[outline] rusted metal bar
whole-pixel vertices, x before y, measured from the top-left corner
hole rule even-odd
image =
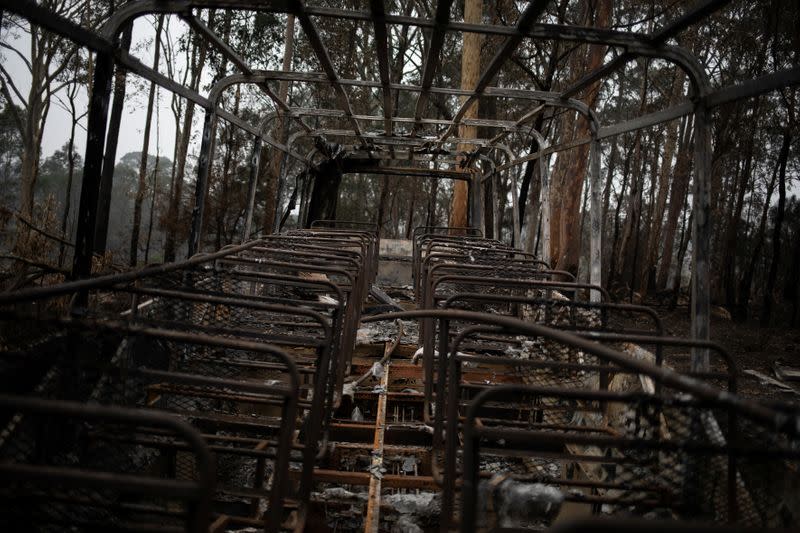
[[[658,46],[696,22],[700,21],[730,3],[730,0],[700,0],[686,12],[660,29],[655,33],[649,36],[648,43],[654,46]],[[562,92],[562,96],[566,98],[573,96],[599,79],[606,77],[625,65],[630,60],[636,56],[626,51],[608,63],[585,75]]]
[[[351,485],[368,486],[370,482],[371,476],[368,472],[356,472],[326,469],[315,469],[314,474],[314,478],[321,482],[333,483]],[[385,474],[382,479],[382,486],[388,488],[430,490],[436,490],[438,487],[431,476],[412,476]],[[289,475],[297,477],[294,472]]]
[[[428,318],[482,323],[504,327],[522,334],[547,338],[608,360],[621,367],[650,377],[678,390],[688,392],[700,399],[718,402],[728,408],[736,409],[742,415],[757,421],[774,430],[784,432],[789,435],[794,435],[800,432],[800,425],[795,417],[787,416],[768,407],[725,392],[687,376],[666,368],[660,368],[640,360],[634,359],[615,350],[578,337],[573,334],[524,321],[502,316],[464,311],[425,309],[421,310],[370,316],[362,318],[362,323],[377,322],[387,320]]]
[[[388,362],[384,366],[383,375],[381,379],[381,386],[383,393],[379,391],[375,424],[375,434],[371,456],[370,470],[371,476],[369,483],[367,506],[364,523],[364,533],[370,533],[378,530],[380,515],[382,470],[384,462],[384,439],[386,423],[387,392],[390,381],[389,376],[392,364]]]
[[[254,73],[252,68],[247,64],[245,60],[200,19],[193,15],[184,13],[181,17],[188,23],[193,30],[203,36],[227,58],[237,66],[244,74],[251,75]],[[288,105],[279,98],[265,82],[256,84],[272,102],[278,108],[285,113],[289,110]],[[299,118],[295,120],[302,128],[308,131],[311,127]]]
[[[167,431],[187,443],[196,461],[197,481],[160,478],[153,476],[116,471],[118,467],[112,464],[109,472],[87,465],[66,466],[27,464],[20,455],[14,460],[4,460],[0,466],[4,485],[13,480],[30,483],[45,490],[49,487],[71,488],[104,492],[122,490],[146,496],[155,494],[175,500],[186,500],[187,506],[184,526],[190,531],[198,532],[207,530],[210,519],[212,492],[216,481],[213,461],[207,445],[196,430],[185,422],[163,413],[114,407],[4,395],[0,395],[0,403],[5,411],[26,415],[30,418],[42,417],[44,424],[57,419],[63,427],[70,420],[122,426],[130,430],[152,427]],[[24,519],[29,526],[33,523],[48,524],[48,518],[43,512],[40,516],[28,515]],[[11,499],[19,499],[24,507],[25,492],[17,489]],[[46,453],[46,443],[40,442],[40,453]],[[146,517],[139,527],[149,529]],[[94,504],[102,507],[103,503],[98,499]],[[7,514],[6,520],[13,520]],[[40,436],[47,433],[40,431]],[[151,525],[158,528],[157,523]]]
[[[428,101],[435,74],[440,62],[441,51],[443,46],[447,28],[450,22],[450,11],[452,4],[452,0],[437,0],[433,29],[427,54],[423,64],[423,70],[421,82],[421,90],[416,101],[414,114],[415,124],[412,133],[416,133],[421,126],[421,120]]]
[[[348,172],[361,172],[378,174],[383,175],[390,175],[410,177],[420,177],[436,179],[444,179],[468,181],[471,179],[471,175],[460,171],[441,169],[437,170],[420,168],[406,167],[392,167],[362,164],[347,165]]]
[[[354,117],[349,97],[342,84],[336,71],[327,49],[322,41],[316,26],[306,11],[303,2],[299,0],[291,0],[292,12],[297,16],[307,38],[319,61],[321,66],[334,90],[340,108],[344,111],[352,126],[353,131],[363,144],[368,144],[362,137],[362,132],[357,120]]]
[[[389,37],[385,20],[386,18],[383,0],[370,0],[370,7],[375,37],[375,47],[378,58],[379,72],[383,96],[384,135],[393,136],[392,118],[393,112],[393,100],[392,95],[389,62]]]
[[[250,238],[255,198],[257,187],[257,178],[259,170],[261,147],[261,139],[258,137],[253,140],[253,148],[250,157],[247,201],[245,215],[245,219],[242,231],[242,243],[247,242]]]
[[[525,10],[521,13],[517,22],[515,34],[506,38],[505,42],[501,45],[488,65],[482,71],[481,76],[471,94],[463,101],[454,115],[451,126],[437,139],[437,144],[444,142],[447,138],[455,133],[464,115],[482,94],[499,73],[502,67],[511,57],[524,38],[526,34],[547,6],[549,0],[537,0],[528,4]]]

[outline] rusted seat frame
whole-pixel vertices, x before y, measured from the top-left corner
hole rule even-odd
[[[130,427],[159,428],[179,437],[195,458],[195,467],[199,478],[195,481],[184,481],[150,477],[141,474],[132,475],[124,472],[104,472],[87,470],[78,465],[72,467],[20,464],[8,460],[0,461],[0,478],[4,482],[31,482],[53,487],[89,488],[99,490],[123,490],[127,492],[151,495],[155,494],[187,501],[185,530],[196,533],[207,532],[211,521],[211,503],[215,480],[214,464],[211,451],[197,430],[181,419],[162,413],[149,410],[102,406],[18,396],[0,395],[0,409],[19,415],[58,417],[63,420],[74,419],[101,425],[105,423]],[[38,516],[28,516],[29,523],[36,523]],[[137,523],[138,528],[147,524]],[[113,527],[110,523],[104,527]]]

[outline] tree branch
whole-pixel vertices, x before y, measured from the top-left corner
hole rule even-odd
[[[5,76],[0,76],[0,90],[7,101],[12,113],[13,118],[20,133],[24,138],[25,135],[25,123],[20,115],[20,111],[14,104],[7,86]],[[1,64],[0,66],[0,70],[4,70]]]
[[[24,108],[28,108],[28,102],[22,95],[14,83],[12,78],[5,68],[1,63],[0,65],[0,74],[4,75],[0,79],[4,87],[8,84],[11,88],[21,103]],[[13,99],[6,88],[4,91],[6,97],[10,104],[13,104]]]
[[[3,42],[0,42],[0,46],[7,49],[11,51],[19,57],[23,62],[26,66],[31,73],[32,71],[32,66],[30,62],[20,51],[13,47]]]

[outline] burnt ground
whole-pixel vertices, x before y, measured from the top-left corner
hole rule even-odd
[[[776,362],[784,368],[800,369],[800,330],[776,327],[764,328],[754,320],[742,323],[736,322],[729,319],[712,316],[711,327],[712,340],[724,347],[732,356],[738,371],[738,379],[737,388],[742,395],[768,400],[780,400],[789,401],[800,405],[800,381],[783,381],[782,383],[796,391],[786,390],[775,384],[746,373],[747,370],[753,370],[777,380],[774,368]],[[690,323],[688,307],[683,305],[672,309],[662,306],[653,306],[663,321],[668,336],[690,337]],[[687,369],[689,364],[689,355],[686,349],[667,350],[667,363],[677,369]]]

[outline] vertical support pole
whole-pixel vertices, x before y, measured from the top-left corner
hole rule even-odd
[[[119,135],[126,92],[126,70],[118,66],[116,73],[113,92],[113,102],[107,132],[107,137],[99,187],[97,214],[93,247],[95,252],[102,254],[106,251],[108,230],[109,225],[114,172]],[[128,24],[123,31],[120,43],[121,50],[127,51],[130,47],[132,35],[132,25]]]
[[[288,152],[280,152],[281,162],[278,174],[278,181],[276,189],[275,207],[272,225],[272,233],[279,233],[281,224],[281,200],[287,179],[286,174],[287,172]],[[285,140],[289,139],[289,120],[281,120],[282,134],[282,139]],[[287,148],[291,149],[290,144]]]
[[[545,156],[541,158],[540,173],[541,186],[540,190],[541,234],[540,243],[541,241],[541,259],[550,265],[550,191],[549,168],[549,157]]]
[[[500,232],[498,211],[499,205],[499,173],[493,170],[491,175],[492,199],[492,207],[493,239],[500,240]]]
[[[518,196],[518,189],[517,170],[512,169],[512,210],[513,232],[514,247],[521,250],[521,243],[520,220],[518,206],[519,199]]]
[[[590,144],[589,160],[590,208],[590,232],[589,269],[589,282],[593,285],[602,285],[602,236],[601,231],[602,227],[600,169],[600,146],[595,134]],[[590,295],[590,302],[599,302],[601,297],[599,291],[591,290]]]
[[[700,101],[695,106],[694,172],[693,187],[693,211],[692,242],[693,255],[691,329],[692,338],[698,340],[708,340],[710,336],[710,267],[709,263],[711,226],[710,213],[710,192],[709,187],[710,165],[709,111],[704,102]],[[709,354],[707,349],[693,348],[691,358],[691,367],[693,371],[709,371]]]
[[[257,179],[259,170],[260,156],[262,141],[262,137],[255,137],[250,159],[250,170],[248,188],[248,198],[245,215],[245,220],[242,237],[242,243],[247,242],[250,238],[251,229],[255,197],[257,186]]]
[[[77,221],[76,236],[76,245],[71,275],[71,279],[90,278],[97,216],[97,208],[102,167],[113,67],[113,58],[110,54],[98,53],[96,57],[87,125],[87,140],[84,159],[84,166]]]
[[[481,182],[481,174],[474,169],[472,169],[470,175],[469,189],[470,197],[470,226],[481,229],[480,230],[483,235],[484,227],[483,204],[483,198]]]
[[[288,155],[284,152],[281,156],[282,158],[276,193],[275,206],[276,204],[275,215],[273,221],[272,233],[279,233],[281,224],[281,200],[286,184],[287,179],[286,175],[287,171],[287,161]]]
[[[532,228],[532,217],[531,212],[533,207],[527,197],[522,199],[525,200],[524,210],[522,220],[525,221],[520,223],[520,242],[518,248],[526,252],[530,252],[532,247],[532,243],[534,239],[532,235],[535,231],[535,227]],[[536,164],[533,160],[527,164]]]
[[[188,258],[199,252],[202,236],[202,227],[208,184],[208,176],[215,146],[214,140],[217,120],[217,116],[214,109],[205,109],[204,124],[198,166],[198,174],[195,191],[195,203],[192,212],[191,230],[188,246]]]

